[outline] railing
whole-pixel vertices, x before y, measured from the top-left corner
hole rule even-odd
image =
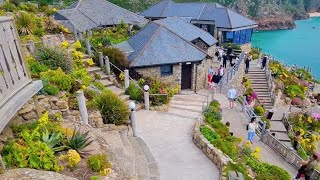
[[[58,45],[54,43],[54,39],[58,38],[61,42],[65,41],[66,40],[64,34],[61,32],[60,34],[48,36],[48,38],[44,40],[34,42],[33,40],[29,40],[27,44],[22,44],[22,46],[27,47],[30,53],[33,54],[35,51],[36,47],[41,46],[56,46]]]
[[[0,17],[1,32],[0,33],[0,108],[4,104],[15,94],[27,85],[31,80],[28,75],[27,69],[24,61],[22,53],[20,50],[20,44],[18,39],[18,35],[14,28],[13,22],[13,18],[7,17]]]

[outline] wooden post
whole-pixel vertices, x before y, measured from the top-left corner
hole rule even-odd
[[[144,94],[144,102],[145,110],[149,110],[150,106],[149,96],[149,92],[147,91],[145,91]]]
[[[82,118],[83,123],[87,125],[88,125],[88,113],[87,111],[85,99],[83,91],[77,91],[76,93],[76,97],[78,101],[79,110]]]
[[[38,100],[38,98],[35,94],[35,96],[33,96],[33,100],[34,104],[37,114],[37,115],[39,119],[42,115],[42,114]]]
[[[66,41],[65,37],[63,33],[64,32],[60,32],[60,36],[59,34],[60,38],[60,39],[62,42]]]
[[[129,87],[129,70],[125,69],[127,70],[124,70],[124,74],[125,78],[124,77],[125,90]]]
[[[108,56],[105,56],[105,60],[106,70],[106,74],[109,75],[110,75],[110,64]]]
[[[91,46],[90,43],[88,39],[85,39],[86,46],[88,55],[91,56],[92,56]]]
[[[102,69],[104,65],[103,53],[102,52],[98,52],[99,56],[99,60],[100,66]]]
[[[31,54],[34,54],[35,50],[35,45],[33,40],[29,40],[28,43],[29,41],[29,49]]]

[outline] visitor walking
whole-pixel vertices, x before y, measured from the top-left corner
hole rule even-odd
[[[219,77],[220,75],[219,80],[220,81],[224,74],[224,67],[221,65],[219,69]]]
[[[247,126],[248,134],[248,141],[252,144],[253,139],[255,135],[255,132],[258,127],[257,123],[255,121],[255,117],[252,117],[250,122]]]
[[[213,66],[211,65],[208,70],[208,74],[213,75],[214,73]]]
[[[223,56],[223,67],[226,68],[228,58],[225,53]]]
[[[233,52],[233,47],[232,49],[231,44],[227,49],[227,55],[230,56]]]
[[[234,107],[234,102],[236,99],[237,92],[236,91],[233,87],[232,85],[231,87],[228,91],[227,95],[229,102],[229,108],[227,109],[233,109]]]
[[[218,54],[218,62],[222,62],[221,61],[223,57],[224,51],[223,52],[223,47],[221,47],[220,49],[219,47]]]
[[[217,84],[219,83],[220,78],[217,72],[215,72],[215,73],[212,77],[212,83]]]
[[[267,58],[269,57],[265,56],[264,56],[262,60],[262,65],[263,66],[260,68],[264,70],[267,62]]]
[[[247,56],[245,60],[245,73],[247,74],[249,71],[249,67],[251,59],[250,56]]]
[[[301,135],[300,131],[297,131],[295,134],[294,140],[293,147],[295,150],[299,150],[298,149],[300,143]]]
[[[298,171],[298,173],[296,177],[295,178],[296,180],[300,179],[301,175],[304,174],[305,178],[305,180],[310,180],[310,177],[314,170],[317,164],[317,162],[318,156],[314,154],[314,155],[311,156],[311,160],[309,161],[302,161],[302,165]]]

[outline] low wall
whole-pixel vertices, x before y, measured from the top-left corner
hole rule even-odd
[[[227,177],[226,166],[229,162],[234,163],[232,159],[231,159],[227,156],[220,150],[215,147],[204,137],[200,131],[200,127],[203,123],[202,117],[199,117],[195,124],[192,135],[194,144],[200,149],[201,149],[206,156],[217,166],[220,172],[220,180],[227,180]]]

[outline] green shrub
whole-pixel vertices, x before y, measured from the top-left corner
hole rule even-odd
[[[75,83],[75,81],[70,75],[66,74],[59,68],[56,70],[49,70],[45,72],[40,73],[41,80],[42,79],[45,83],[44,88],[47,93],[49,93],[47,90],[54,87],[58,88],[59,90],[66,91],[70,91]],[[50,87],[45,87],[48,86]],[[52,85],[49,85],[50,84]]]
[[[39,77],[41,72],[46,72],[44,71],[50,70],[48,69],[50,68],[45,65],[38,63],[40,62],[35,61],[35,62],[28,63],[28,67],[31,73],[31,76],[37,78]]]
[[[105,90],[106,89],[105,85],[99,82],[95,81],[96,82],[92,82],[93,85],[100,90]]]
[[[93,155],[89,156],[87,160],[86,161],[87,165],[92,171],[97,172],[103,171],[104,169],[111,168],[111,164],[110,163],[107,159],[107,156],[104,154],[95,154],[97,155]]]
[[[286,87],[285,91],[286,95],[287,95],[291,98],[297,97],[304,98],[305,96],[304,91],[304,87],[303,87],[299,85],[290,85]]]
[[[16,9],[16,5],[8,2],[6,2],[6,3],[2,5],[2,8],[7,12],[14,12]]]
[[[93,80],[92,78],[86,70],[87,69],[82,68],[84,69],[76,69],[72,70],[71,74],[73,77],[74,78],[77,80],[81,81],[81,84],[87,86],[91,85],[90,84]]]
[[[20,11],[16,18],[16,23],[17,29],[20,35],[26,35],[33,34],[33,30],[35,29],[35,24],[34,19],[35,19],[34,15],[23,11]]]
[[[241,163],[234,164],[230,163],[228,163],[226,167],[225,173],[226,171],[227,173],[227,174],[231,171],[236,171],[242,173],[243,177],[244,175],[244,180],[250,180],[249,176],[248,178],[248,173],[247,169],[245,165]]]
[[[255,107],[254,111],[256,114],[256,115],[260,116],[264,116],[264,115],[266,111],[261,105],[257,105],[259,106]]]
[[[269,179],[276,180],[290,180],[292,179],[287,171],[277,166],[276,166],[266,163],[260,161],[251,157],[249,158],[247,158],[246,162],[248,166],[250,166],[252,170],[256,173],[256,179],[259,180],[271,180]]]
[[[217,133],[213,131],[209,128],[204,126],[201,126],[200,129],[200,131],[209,142],[211,142],[211,143],[220,138],[220,137]]]
[[[234,50],[241,50],[241,47],[239,45],[231,43],[225,43],[221,45],[224,47],[222,48],[228,48],[230,45],[233,49]]]
[[[116,48],[109,46],[102,48],[102,51],[104,56],[108,56],[111,63],[118,67],[126,67],[128,66],[128,62],[127,57],[124,53],[124,52]]]
[[[53,95],[53,96],[58,94],[60,91],[60,89],[56,86],[52,84],[49,84],[44,81],[44,86],[43,88],[45,92],[49,95]]]
[[[38,62],[47,66],[51,69],[55,70],[59,68],[61,68],[64,72],[68,72],[71,70],[72,66],[71,60],[69,57],[67,52],[61,48],[53,47],[41,47],[37,49],[35,53],[35,57]]]
[[[128,119],[129,115],[129,109],[126,103],[115,94],[112,92],[108,90],[97,96],[93,99],[93,103],[95,107],[99,109],[104,119],[104,123],[110,123],[118,125],[126,123]]]
[[[143,93],[134,83],[130,83],[129,87],[126,89],[125,93],[130,96],[130,99],[133,100],[140,102],[141,102],[143,97]]]

